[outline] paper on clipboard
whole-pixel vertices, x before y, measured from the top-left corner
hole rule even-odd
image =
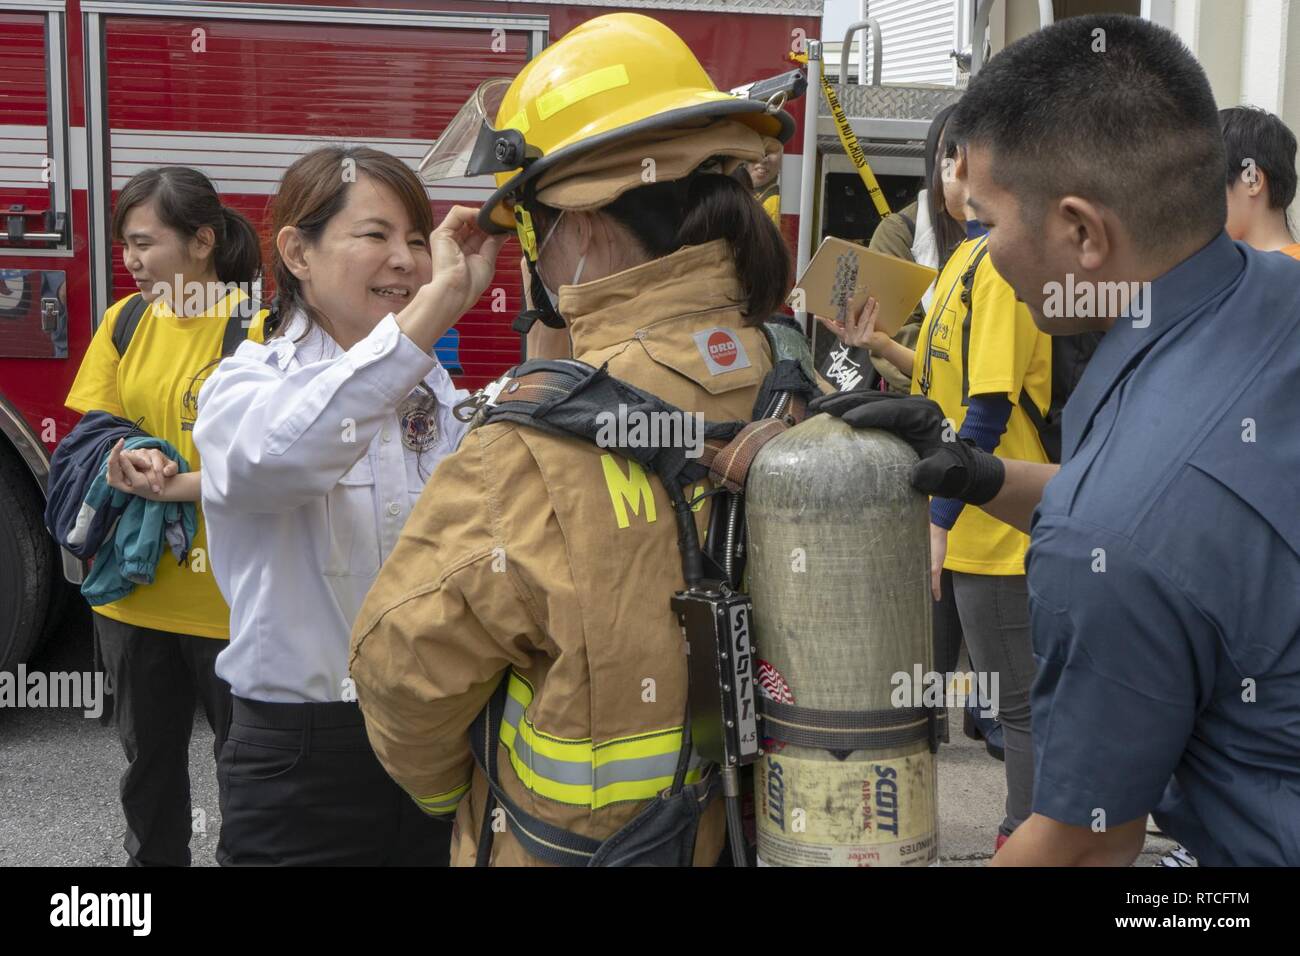
[[[874,296],[879,304],[876,328],[893,337],[906,322],[937,275],[935,269],[872,250],[829,235],[824,240],[796,285],[789,300],[798,309],[801,290],[803,310],[823,317],[843,321],[860,310],[868,295]]]

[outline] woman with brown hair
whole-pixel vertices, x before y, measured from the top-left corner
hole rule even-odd
[[[279,334],[264,345],[245,344],[211,376],[202,392],[195,441],[206,456],[201,495],[209,516],[212,568],[231,606],[231,645],[216,664],[233,691],[233,722],[217,768],[224,792],[218,861],[225,865],[264,864],[447,865],[449,826],[424,814],[381,768],[367,741],[347,665],[349,633],[360,605],[437,462],[456,447],[464,428],[450,412],[466,393],[457,391],[433,352],[434,344],[483,292],[503,240],[487,238],[472,226],[472,212],[456,208],[435,231],[426,192],[414,174],[397,158],[371,149],[326,147],[305,155],[287,170],[273,203],[274,277],[278,294]]]
[[[231,336],[261,338],[264,315],[246,303],[261,267],[258,236],[244,216],[225,206],[205,174],[183,166],[141,170],[122,187],[114,210],[111,235],[122,245],[123,261],[138,290],[108,307],[79,369],[65,405],[88,416],[87,427],[102,427],[127,437],[112,441],[105,457],[84,464],[105,469],[106,483],[118,492],[154,501],[198,502],[202,464],[193,439],[194,398]],[[220,750],[230,715],[230,689],[213,670],[216,657],[227,645],[229,611],[202,556],[207,547],[204,515],[200,509],[187,556],[178,563],[164,547],[149,582],[105,589],[88,583],[83,589],[94,608],[95,633],[113,689],[116,724],[128,764],[121,780],[121,800],[126,822],[125,848],[131,865],[189,866],[191,831],[189,748],[196,702],[201,704]],[[176,457],[167,457],[159,447],[126,447],[127,439],[141,436],[160,440]]]

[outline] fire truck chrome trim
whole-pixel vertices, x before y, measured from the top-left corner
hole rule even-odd
[[[469,29],[496,27],[530,30],[549,29],[549,15],[498,15],[479,13],[433,13],[385,8],[379,9],[251,3],[215,3],[192,0],[83,0],[81,7],[84,13],[164,17],[170,19],[218,19],[304,21],[319,25],[391,25]]]
[[[45,13],[47,114],[46,143],[48,154],[54,165],[54,180],[50,183],[51,207],[53,212],[64,216],[64,234],[55,248],[35,248],[0,244],[0,256],[52,258],[68,258],[74,256],[71,205],[71,193],[79,167],[70,167],[68,145],[68,91],[66,79],[66,52],[64,34],[65,0],[19,0],[4,7],[9,12]]]

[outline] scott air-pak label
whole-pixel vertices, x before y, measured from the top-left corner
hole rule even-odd
[[[715,328],[695,333],[693,337],[703,357],[709,371],[715,375],[750,367],[750,360],[734,329]]]
[[[927,749],[907,756],[874,759],[857,754],[845,761],[795,757],[786,752],[765,754],[758,764],[756,779],[756,811],[759,856],[762,864],[780,866],[927,866],[937,861],[936,781],[933,756]]]

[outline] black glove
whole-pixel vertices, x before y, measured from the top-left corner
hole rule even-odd
[[[933,496],[956,499],[974,505],[985,504],[997,495],[1005,480],[1005,469],[1000,459],[978,448],[972,441],[958,437],[937,403],[923,396],[908,396],[865,390],[821,395],[808,405],[809,414],[826,413],[838,417],[854,428],[876,428],[894,433],[911,445],[920,459],[911,471],[911,483],[918,490]]]

